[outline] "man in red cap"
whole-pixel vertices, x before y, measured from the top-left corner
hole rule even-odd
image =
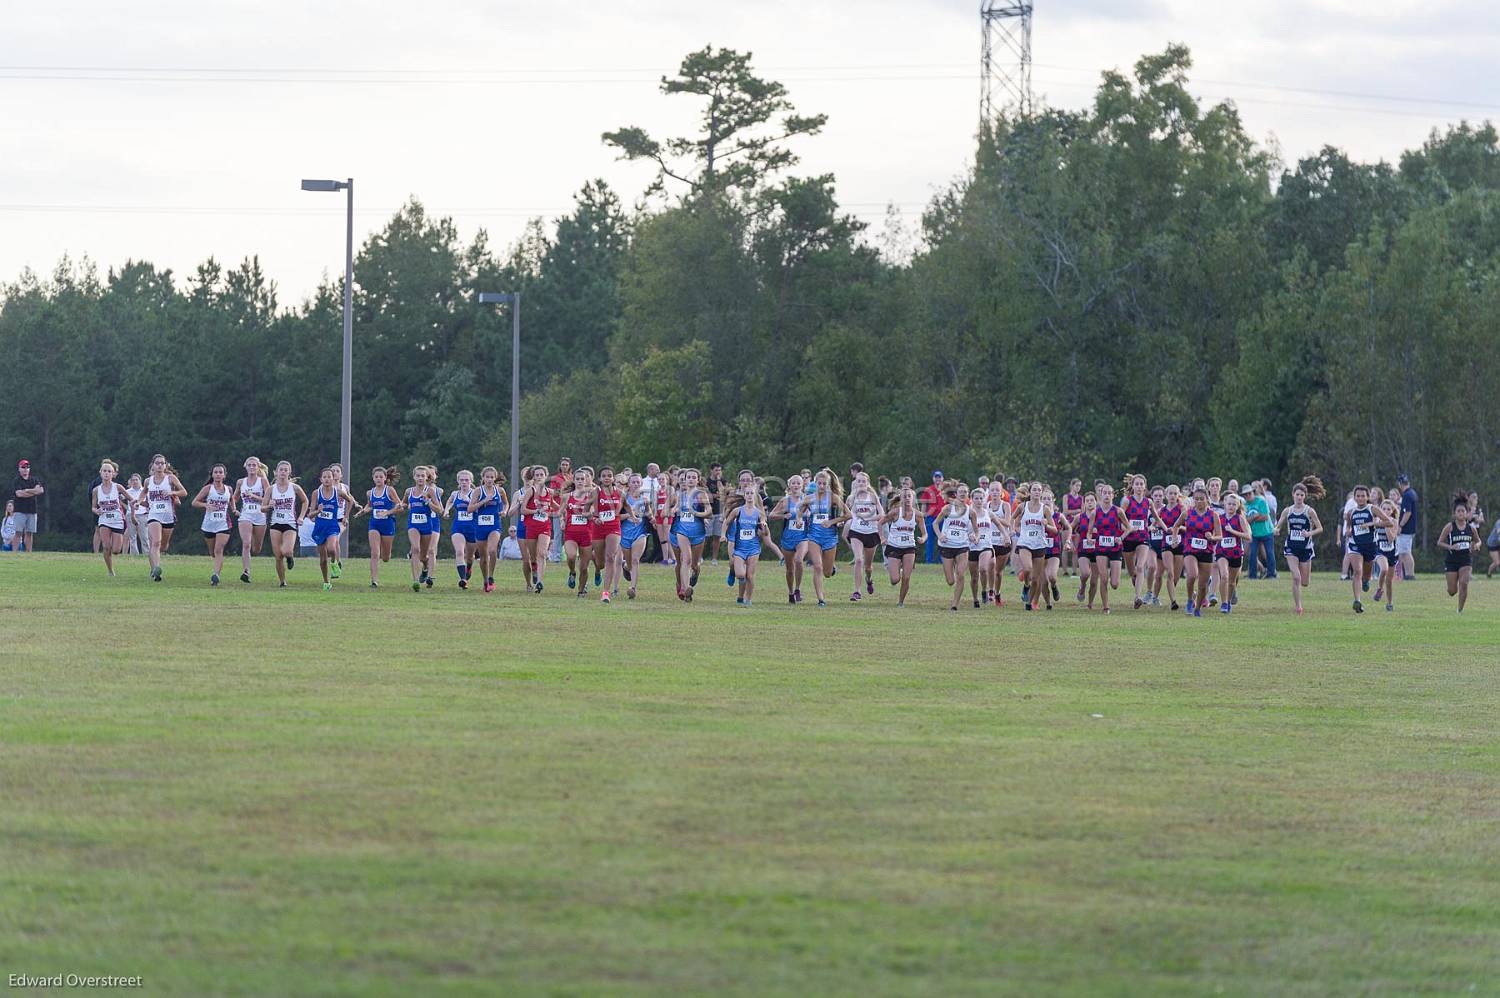
[[[36,497],[44,492],[41,482],[32,477],[29,461],[23,459],[19,462],[17,476],[12,485],[15,533],[12,545],[14,551],[31,551],[37,526]]]

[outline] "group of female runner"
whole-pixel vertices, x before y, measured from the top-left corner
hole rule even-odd
[[[752,605],[759,559],[769,550],[783,565],[788,603],[802,603],[802,582],[809,569],[817,605],[826,606],[841,535],[853,553],[853,603],[875,593],[874,568],[881,561],[903,607],[930,519],[953,612],[967,596],[974,608],[1002,606],[1005,569],[1014,560],[1024,611],[1051,610],[1060,599],[1058,579],[1065,551],[1078,559],[1077,602],[1110,614],[1112,593],[1128,581],[1135,609],[1163,604],[1196,617],[1215,605],[1226,615],[1237,605],[1240,572],[1252,533],[1243,498],[1215,477],[1151,488],[1142,474],[1125,475],[1121,494],[1103,480],[1085,495],[1075,480],[1061,508],[1044,482],[1022,483],[1011,493],[998,481],[946,483],[936,506],[923,510],[907,479],[896,489],[856,468],[848,487],[829,469],[792,474],[780,499],[768,499],[764,480],[745,469],[714,497],[696,468],[673,468],[648,480],[630,469],[581,467],[550,479],[545,465],[528,466],[513,502],[496,468],[458,472],[446,494],[432,465],[412,468],[413,484],[401,491],[398,469],[377,466],[362,500],[348,490],[338,464],[321,469],[316,489],[306,493],[284,460],[273,470],[253,456],[233,484],[218,464],[190,501],[202,514],[202,532],[214,566],[209,584],[218,586],[232,524],[241,536],[242,582],[250,584],[252,562],[269,532],[279,586],[293,566],[298,526],[310,520],[325,590],[340,576],[339,540],[357,518],[369,517],[370,587],[377,587],[404,513],[413,591],[435,585],[438,540],[448,520],[459,588],[471,588],[477,561],[482,591],[492,593],[507,516],[516,522],[524,587],[540,594],[558,526],[571,589],[584,598],[591,574],[601,603],[610,603],[622,581],[635,599],[648,533],[654,532],[670,551],[678,599],[692,602],[711,530],[731,554],[727,584],[737,590],[737,604]],[[107,569],[112,576],[126,517],[137,508],[146,512],[151,578],[158,581],[186,490],[165,456],[157,454],[138,498],[121,488],[115,463],[105,460],[91,498]],[[1375,596],[1393,610],[1399,570],[1395,553],[1398,511],[1390,499],[1372,503],[1368,487],[1358,486],[1342,516],[1343,574],[1351,581],[1354,611],[1361,614],[1372,576],[1379,578]],[[1326,497],[1321,481],[1312,475],[1297,483],[1271,530],[1283,535],[1295,613],[1300,614],[1322,521],[1309,503]],[[1460,493],[1436,543],[1444,553],[1448,591],[1464,609],[1480,534],[1471,517],[1472,497]],[[783,522],[779,540],[772,535],[771,521]]]

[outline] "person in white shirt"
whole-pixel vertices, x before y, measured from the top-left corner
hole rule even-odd
[[[13,501],[7,500],[5,506],[3,522],[0,522],[0,550],[8,551],[15,535],[14,506]]]
[[[501,560],[521,560],[522,554],[516,534],[516,528],[511,525],[501,543],[499,551]]]
[[[1270,517],[1273,523],[1277,520],[1279,513],[1279,505],[1277,499],[1272,490],[1272,484],[1270,478],[1263,478],[1261,482],[1263,493],[1269,507]]]

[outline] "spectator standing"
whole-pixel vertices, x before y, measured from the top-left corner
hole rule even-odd
[[[32,476],[29,461],[24,459],[18,463],[17,476],[12,485],[14,507],[13,520],[15,532],[12,544],[12,551],[32,551],[34,542],[34,536],[37,531],[36,497],[44,493],[44,487],[40,481]]]
[[[710,515],[707,533],[711,543],[711,563],[716,566],[720,547],[720,539],[719,535],[722,525],[722,505],[724,490],[724,480],[721,463],[716,462],[711,464],[705,486],[709,494],[710,504]]]
[[[934,470],[931,484],[923,489],[919,499],[919,507],[924,518],[927,531],[927,539],[925,549],[925,562],[931,564],[935,562],[937,532],[934,528],[934,522],[942,511],[946,502],[942,493],[944,478],[942,470]]]
[[[1252,494],[1246,505],[1246,517],[1250,523],[1252,537],[1249,554],[1249,578],[1256,579],[1262,575],[1269,580],[1277,577],[1272,529],[1275,519],[1266,495],[1263,481],[1255,481],[1252,486]]]
[[[0,522],[0,551],[10,551],[15,532],[14,517],[14,500],[7,500],[5,505],[4,518]]]
[[[1418,528],[1418,494],[1411,488],[1409,476],[1403,472],[1396,480],[1402,490],[1400,498],[1400,514],[1398,520],[1400,528],[1396,541],[1396,552],[1404,581],[1415,577],[1414,562],[1412,551],[1413,541]]]
[[[1273,491],[1271,479],[1267,478],[1263,478],[1260,482],[1263,494],[1267,502],[1270,515],[1273,525],[1279,515],[1279,503]]]
[[[657,507],[657,500],[662,488],[660,465],[651,461],[647,466],[642,478],[640,495],[645,499],[647,515],[652,522],[645,534],[647,541],[647,547],[641,558],[640,563],[659,563],[662,558],[662,543],[655,525],[655,519]]]

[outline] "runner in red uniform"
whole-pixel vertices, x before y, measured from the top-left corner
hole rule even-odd
[[[525,536],[521,540],[523,568],[528,578],[528,588],[537,593],[543,592],[544,569],[552,547],[551,520],[557,505],[555,495],[547,485],[547,468],[538,464],[527,469],[526,486],[522,489],[519,504],[525,527]]]
[[[1153,508],[1145,476],[1136,474],[1127,476],[1128,494],[1123,507],[1126,531],[1124,538],[1124,565],[1134,582],[1134,608],[1139,609],[1143,605],[1149,568],[1157,555],[1150,545],[1150,532]]]
[[[601,586],[600,603],[609,603],[617,582],[620,560],[621,513],[625,493],[615,485],[613,468],[604,465],[599,471],[599,486],[596,491],[594,520],[592,526],[592,553],[597,583]]]
[[[593,486],[591,468],[579,468],[573,474],[572,481],[564,486],[563,512],[564,516],[564,543],[563,548],[569,571],[568,588],[578,588],[577,596],[583,597],[587,591],[587,568],[592,559],[593,532],[592,527],[597,489]],[[578,578],[580,552],[587,552],[587,557],[583,566],[583,579]]]

